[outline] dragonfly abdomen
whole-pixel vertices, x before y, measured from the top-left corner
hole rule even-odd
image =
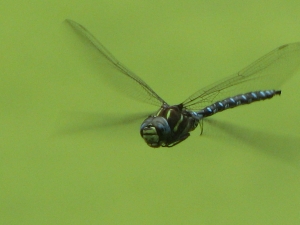
[[[196,112],[204,117],[207,117],[212,115],[218,112],[220,112],[229,108],[233,108],[238,106],[240,105],[249,104],[253,102],[269,99],[276,95],[280,95],[281,94],[281,90],[267,90],[263,91],[259,91],[251,92],[224,99],[225,100],[218,101],[211,105],[206,107],[198,112]]]

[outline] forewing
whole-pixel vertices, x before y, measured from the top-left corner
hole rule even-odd
[[[91,45],[98,51],[99,61],[101,65],[102,74],[104,78],[106,78],[107,82],[111,84],[118,90],[137,100],[155,105],[160,107],[165,101],[153,91],[143,80],[128,69],[117,60],[86,28],[74,21],[67,19],[66,21],[73,29],[77,34]]]
[[[237,73],[222,80],[199,90],[192,95],[183,102],[184,107],[191,110],[199,110],[217,101],[240,94],[255,91],[273,89],[277,89],[299,69],[300,65],[300,42],[282,45],[251,64]]]

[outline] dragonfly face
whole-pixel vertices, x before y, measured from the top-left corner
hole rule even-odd
[[[148,117],[142,124],[140,129],[140,133],[142,137],[145,141],[150,147],[171,147],[179,143],[184,140],[190,135],[189,132],[195,129],[199,122],[200,118],[197,114],[184,110],[182,104],[179,105],[169,106],[167,104],[163,104],[159,111],[154,115]]]
[[[157,113],[150,116],[143,122],[140,128],[140,134],[147,144],[152,147],[171,147],[179,143],[189,137],[189,133],[196,128],[199,122],[202,124],[204,118],[227,109],[243,105],[262,100],[269,99],[276,95],[280,95],[281,91],[276,89],[294,74],[300,68],[300,42],[293,43],[284,45],[277,48],[260,58],[245,68],[234,74],[213,84],[200,89],[186,99],[181,104],[170,106],[144,81],[118,61],[86,28],[72,20],[66,20],[76,33],[97,51],[101,65],[108,65],[103,71],[102,75],[115,82],[117,88],[137,100],[151,104],[160,108]]]
[[[169,125],[167,121],[164,117],[151,116],[145,120],[142,124],[140,129],[140,133],[142,137],[145,141],[150,147],[156,147],[165,146],[170,138],[171,132],[170,126]]]

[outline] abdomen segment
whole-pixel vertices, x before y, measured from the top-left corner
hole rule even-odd
[[[266,90],[264,91],[259,91],[251,92],[224,99],[224,100],[213,103],[215,104],[210,105],[199,111],[197,113],[203,116],[203,117],[207,117],[212,115],[218,112],[220,112],[229,108],[233,108],[238,106],[240,105],[249,104],[253,102],[269,99],[276,95],[280,95],[282,91],[278,90]]]

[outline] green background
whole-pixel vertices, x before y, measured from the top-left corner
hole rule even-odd
[[[190,138],[174,148],[153,149],[148,147],[139,135],[139,128],[142,118],[128,125],[121,119],[135,113],[156,111],[155,107],[134,101],[113,90],[100,79],[99,71],[90,49],[77,45],[80,41],[63,22],[65,18],[70,18],[84,25],[122,62],[148,83],[154,90],[171,104],[179,103],[198,89],[238,71],[264,54],[283,44],[300,41],[300,6],[299,1],[152,1],[60,1],[7,1],[0,4],[1,33],[0,38],[0,105],[0,224],[214,224],[300,224],[300,185],[299,96],[300,72],[282,86],[282,95],[271,100],[227,111],[214,116],[212,121],[204,124],[204,134],[199,138],[199,129],[193,132]]]

